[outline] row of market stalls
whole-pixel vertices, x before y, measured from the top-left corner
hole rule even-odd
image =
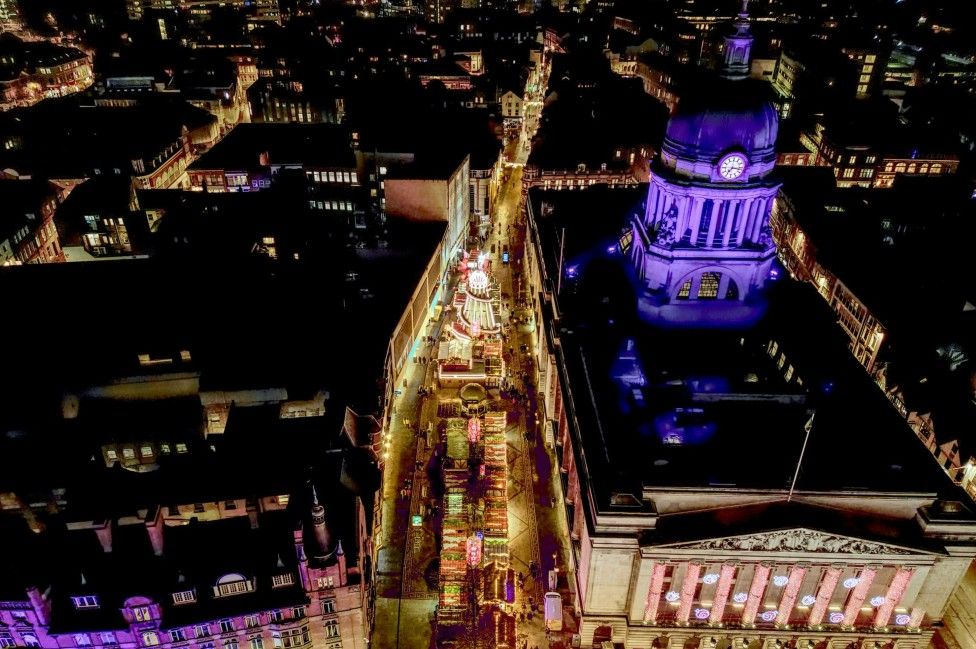
[[[472,632],[471,623],[477,620],[476,634],[492,633],[499,636],[495,642],[514,633],[514,620],[505,606],[513,603],[515,595],[515,575],[509,564],[507,489],[508,474],[505,431],[506,412],[492,411],[481,416],[447,418],[444,427],[444,442],[446,449],[444,468],[445,493],[444,497],[440,567],[440,596],[437,621],[443,632],[465,635]]]

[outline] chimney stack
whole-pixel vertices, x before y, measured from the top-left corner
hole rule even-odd
[[[155,555],[161,557],[163,553],[164,531],[164,524],[160,506],[156,506],[148,513],[145,523],[151,544]]]
[[[113,519],[108,519],[94,525],[95,532],[105,553],[111,553],[113,549],[112,544],[112,535]]]

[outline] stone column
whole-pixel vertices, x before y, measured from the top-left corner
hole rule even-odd
[[[762,198],[757,201],[758,206],[751,236],[751,240],[758,243],[761,230],[765,220],[766,209],[769,201],[769,198]]]
[[[875,569],[865,567],[858,576],[859,580],[848,600],[844,613],[843,626],[853,626],[856,619],[871,586],[876,573]]]
[[[662,595],[663,583],[666,567],[663,563],[654,562],[645,607],[643,621],[652,624],[656,622],[658,610]]]
[[[732,230],[733,224],[736,220],[736,216],[744,203],[740,199],[730,203],[729,212],[726,221],[722,242],[723,247],[728,247]]]
[[[780,625],[788,624],[792,610],[795,605],[807,569],[806,567],[794,566],[790,572],[788,582],[785,588],[779,605],[776,623]]]
[[[704,205],[704,200],[693,196],[692,201],[692,206],[689,217],[690,221],[689,223],[691,231],[690,236],[690,244],[695,245],[698,237],[699,229],[701,223],[701,217]]]
[[[653,225],[657,218],[656,203],[659,190],[655,182],[651,182],[647,200],[647,204],[644,222],[646,227],[649,228]]]
[[[739,245],[742,245],[743,241],[750,241],[750,235],[754,222],[754,217],[756,210],[757,199],[753,198],[746,199],[747,200],[739,235]]]
[[[771,569],[768,564],[763,563],[756,566],[747,601],[743,612],[742,621],[742,625],[753,625],[757,613],[770,576]]]
[[[702,567],[700,563],[689,563],[687,566],[680,593],[679,605],[676,618],[679,623],[688,621],[697,588],[699,575]]]
[[[720,277],[718,290],[717,297],[718,300],[724,300],[727,290],[730,279],[730,273],[723,272]]]
[[[733,583],[736,570],[736,565],[724,564],[721,569],[719,579],[713,599],[709,622],[713,624],[721,623],[723,618],[725,608],[727,604]]]
[[[709,228],[705,245],[707,247],[713,247],[718,223],[721,219],[721,216],[724,210],[727,209],[727,201],[717,201],[713,199],[713,207],[709,224]]]
[[[885,596],[885,602],[877,609],[874,621],[874,627],[887,627],[894,608],[901,600],[906,590],[914,572],[912,568],[901,568],[894,576]]]
[[[925,614],[924,610],[918,607],[916,607],[911,610],[910,616],[910,620],[906,626],[910,629],[918,629],[922,622]]]
[[[816,601],[808,617],[808,625],[813,626],[820,625],[828,609],[831,598],[839,580],[841,573],[841,569],[836,567],[827,567],[819,589],[816,596]]]

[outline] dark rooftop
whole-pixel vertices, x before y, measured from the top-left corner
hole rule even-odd
[[[591,188],[580,192],[530,192],[548,277],[556,277],[561,235],[565,227],[565,274],[560,301],[561,352],[570,375],[573,414],[579,422],[587,470],[601,504],[638,505],[642,488],[715,487],[788,490],[805,437],[804,425],[817,412],[797,484],[799,490],[825,491],[868,490],[903,492],[934,492],[948,485],[944,475],[884,397],[847,355],[827,305],[787,278],[768,293],[770,303],[764,317],[749,330],[665,330],[644,323],[636,315],[633,273],[626,255],[620,253],[618,241],[630,213],[640,210],[647,186],[630,189]],[[790,359],[825,357],[838,360],[797,366],[795,375],[804,377],[803,387],[787,382],[767,352],[769,341],[796,337],[795,327],[805,327],[809,350]]]
[[[354,168],[356,163],[348,130],[341,126],[329,124],[249,124],[239,124],[216,145],[192,164],[189,169],[243,170],[272,165],[302,164],[312,166]]]

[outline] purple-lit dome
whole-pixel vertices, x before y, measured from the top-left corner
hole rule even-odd
[[[745,176],[750,177],[765,175],[775,163],[775,145],[778,127],[778,114],[766,95],[768,84],[751,80],[732,81],[721,79],[713,79],[699,84],[682,96],[668,124],[661,154],[663,164],[683,175],[695,177],[706,176],[722,156],[732,151],[745,153],[750,167]]]

